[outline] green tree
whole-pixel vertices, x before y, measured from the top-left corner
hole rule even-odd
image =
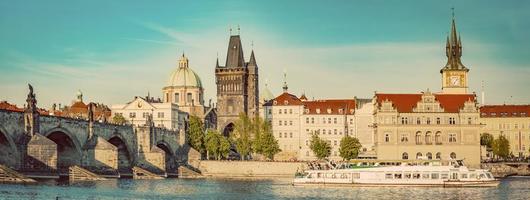
[[[482,146],[486,146],[488,148],[492,148],[493,141],[494,139],[492,135],[488,133],[482,133],[480,139],[480,143]]]
[[[205,137],[204,131],[204,127],[202,121],[199,117],[195,116],[191,115],[193,116],[190,116],[189,125],[189,142],[191,146],[202,154],[204,154],[206,150],[205,148],[204,141],[204,135]]]
[[[235,143],[236,148],[241,157],[242,160],[246,159],[252,152],[252,142],[251,135],[253,130],[253,126],[251,120],[246,114],[242,113],[239,115],[239,119],[235,122],[234,126],[234,130],[232,136]]]
[[[253,152],[260,154],[263,154],[263,146],[262,135],[266,132],[264,131],[268,131],[269,127],[261,117],[256,117],[252,122],[252,129],[253,135],[251,136],[252,138],[252,148]]]
[[[340,147],[339,152],[341,157],[345,160],[349,160],[357,158],[359,151],[362,146],[357,138],[352,137],[348,135],[348,136],[343,137],[340,142]]]
[[[207,158],[209,159],[213,157],[215,159],[219,159],[220,155],[220,146],[221,148],[220,140],[222,136],[216,130],[208,129],[205,138],[205,147],[207,151]]]
[[[318,159],[322,159],[328,157],[331,153],[331,146],[328,142],[323,140],[320,138],[319,138],[317,134],[313,134],[311,139],[310,148],[315,155]]]
[[[126,123],[127,122],[126,119],[122,116],[124,115],[119,114],[115,114],[112,119],[112,123],[122,125]]]
[[[226,159],[227,158],[228,158],[231,148],[231,144],[228,138],[225,137],[221,135],[219,135],[220,146],[219,151],[219,156]]]
[[[260,153],[264,155],[269,159],[273,160],[274,159],[274,155],[280,152],[281,151],[278,142],[275,138],[270,127],[271,127],[270,123],[265,121],[262,125],[262,130],[260,133],[258,142],[259,144],[259,149]]]
[[[510,156],[510,152],[509,147],[510,149],[509,141],[502,135],[500,135],[498,139],[493,140],[492,147],[493,153],[498,156],[504,159],[508,158]]]

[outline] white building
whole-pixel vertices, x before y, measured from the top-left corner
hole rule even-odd
[[[133,101],[123,104],[112,105],[111,109],[112,111],[112,118],[116,115],[122,115],[127,121],[130,124],[138,126],[139,125],[145,125],[148,119],[148,115],[152,115],[155,126],[162,127],[172,130],[178,130],[183,129],[188,118],[188,114],[186,112],[180,111],[177,104],[171,103],[163,103],[160,101],[150,97],[135,97]]]
[[[372,157],[373,153],[374,139],[372,126],[373,122],[371,100],[359,100],[363,103],[359,105],[356,104],[358,100],[354,99],[309,100],[303,95],[299,98],[293,94],[289,94],[284,85],[284,93],[268,102],[264,106],[265,118],[271,122],[273,133],[278,142],[282,152],[277,155],[275,159],[284,160],[312,160],[316,158],[310,148],[310,141],[313,133],[318,134],[320,138],[328,141],[332,148],[330,159],[337,160],[342,160],[339,151],[341,139],[347,135],[358,138],[363,146],[360,157]],[[356,113],[357,106],[361,107],[361,111],[357,117]]]

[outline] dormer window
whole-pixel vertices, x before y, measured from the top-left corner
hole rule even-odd
[[[328,108],[327,111],[328,114],[331,114],[332,110],[333,109]]]
[[[305,114],[307,114],[311,111],[309,109],[305,109]]]
[[[339,114],[343,114],[343,109],[339,109]]]
[[[277,101],[275,99],[273,102],[274,105],[277,105]]]
[[[320,109],[318,107],[316,110],[317,115],[318,114],[320,114]]]
[[[286,99],[284,102],[284,105],[288,105],[289,103]]]

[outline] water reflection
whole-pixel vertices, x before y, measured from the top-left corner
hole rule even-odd
[[[504,179],[497,188],[468,188],[412,187],[295,187],[290,185],[290,179],[198,179],[190,180],[176,179],[154,180],[140,180],[126,179],[91,182],[70,182],[63,180],[39,180],[39,184],[33,185],[0,185],[0,199],[56,199],[56,196],[60,199],[174,199],[178,198],[193,199],[291,199],[295,198],[310,199],[433,199],[528,199],[530,195],[530,178],[518,177]]]

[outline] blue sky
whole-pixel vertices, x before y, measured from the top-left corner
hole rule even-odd
[[[78,89],[83,90],[86,100],[111,104],[124,103],[135,96],[151,94],[159,97],[172,69],[176,68],[178,56],[184,51],[190,60],[190,66],[201,76],[207,98],[215,98],[214,66],[217,55],[224,63],[230,26],[235,30],[239,24],[246,58],[250,57],[250,50],[254,48],[260,71],[260,84],[269,83],[269,88],[276,94],[281,93],[282,73],[286,71],[291,93],[299,94],[303,92],[314,98],[333,98],[372,97],[374,92],[419,92],[423,90],[439,91],[441,86],[439,70],[445,63],[445,38],[449,30],[451,15],[451,7],[455,7],[457,24],[464,46],[463,63],[471,70],[469,74],[470,90],[480,93],[482,80],[485,86],[486,103],[530,103],[530,20],[530,1],[268,1],[10,1],[0,0],[0,99],[23,105],[28,83],[32,83],[38,95],[39,107],[49,107],[53,102],[69,104]]]

